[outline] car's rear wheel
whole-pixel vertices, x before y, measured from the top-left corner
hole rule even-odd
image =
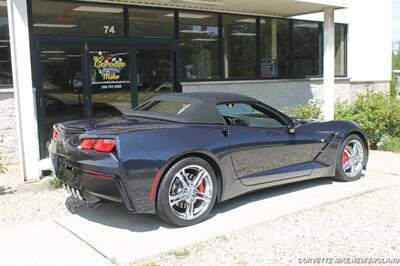
[[[217,187],[216,176],[211,166],[203,159],[195,157],[190,157],[182,160],[173,165],[167,172],[162,180],[158,190],[157,199],[157,213],[160,218],[169,223],[178,226],[189,226],[197,223],[206,218],[215,203]]]
[[[367,157],[367,149],[364,143],[358,135],[352,134],[345,139],[342,144],[339,151],[336,168],[336,179],[342,181],[348,182],[357,180],[361,178],[366,161]]]

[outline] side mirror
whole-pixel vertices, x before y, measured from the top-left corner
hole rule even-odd
[[[288,127],[288,131],[290,134],[294,134],[296,129],[301,125],[301,122],[296,119],[293,119],[291,124]]]

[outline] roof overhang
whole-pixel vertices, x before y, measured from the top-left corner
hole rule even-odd
[[[160,7],[164,7],[195,10],[209,11],[229,13],[244,14],[264,16],[287,17],[320,12],[326,9],[336,9],[345,8],[346,6],[343,0],[84,0],[87,2],[101,2],[127,4],[132,4],[144,6]]]

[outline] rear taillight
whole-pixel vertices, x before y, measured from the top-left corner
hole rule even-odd
[[[81,142],[81,148],[84,150],[91,150],[96,142],[96,139],[82,139]]]
[[[111,152],[115,149],[116,143],[114,139],[82,139],[81,142],[81,149],[86,150],[94,150],[100,152]]]
[[[56,140],[54,141],[58,140],[59,133],[58,132],[56,128],[54,126],[52,129],[52,136],[53,140]]]
[[[111,139],[98,139],[96,143],[95,143],[93,148],[94,148],[95,151],[104,152],[110,152],[114,149],[116,145],[115,140]]]

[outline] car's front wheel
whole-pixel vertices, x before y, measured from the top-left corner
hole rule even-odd
[[[365,166],[367,158],[367,148],[364,143],[358,135],[352,134],[345,139],[342,144],[339,151],[336,168],[336,179],[342,181],[348,182],[358,180],[362,176]]]
[[[177,162],[169,169],[163,178],[159,187],[157,197],[157,213],[160,218],[169,223],[178,226],[188,226],[193,225],[205,219],[211,210],[215,202],[217,189],[217,183],[215,174],[211,166],[203,159],[195,157],[190,157]]]

